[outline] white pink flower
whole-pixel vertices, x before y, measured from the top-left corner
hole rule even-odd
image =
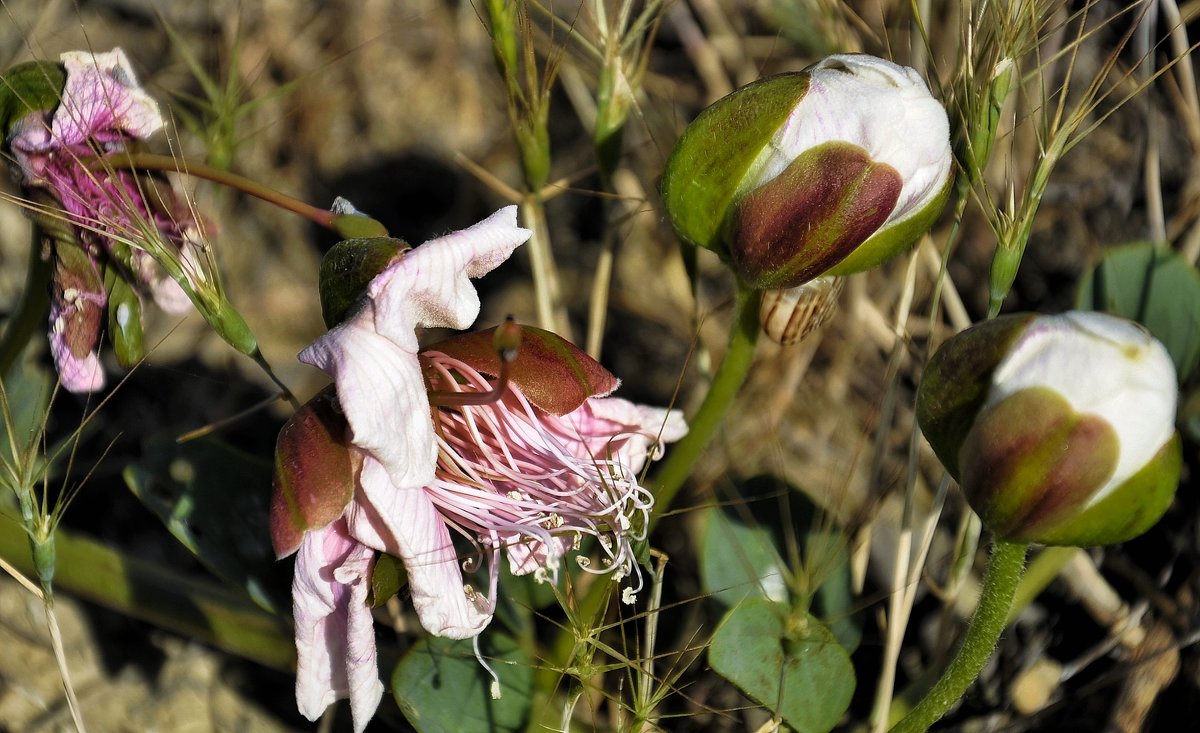
[[[462,335],[421,351],[417,328],[468,328],[479,314],[479,300],[469,279],[487,274],[529,237],[516,223],[516,207],[506,207],[479,224],[404,252],[371,281],[357,310],[300,354],[301,360],[319,367],[333,377],[357,477],[353,498],[331,527],[344,528],[355,554],[368,548],[398,556],[404,561],[412,603],[423,626],[432,634],[453,638],[476,637],[492,619],[501,551],[515,573],[556,573],[560,560],[586,536],[594,537],[602,558],[594,567],[581,558],[581,568],[639,580],[632,544],[644,529],[653,498],[637,481],[638,472],[663,442],[679,439],[687,429],[678,412],[639,406],[608,395],[619,381],[580,351],[550,333],[529,329],[514,363],[503,363],[487,333]],[[349,695],[357,731],[364,727],[378,699],[369,685],[338,685],[344,664],[348,681],[374,672],[374,656],[346,651],[346,658],[320,658],[311,648],[327,630],[346,628],[347,639],[332,646],[337,651],[374,647],[373,632],[344,620],[362,611],[360,598],[351,609],[326,602],[330,562],[311,548],[328,546],[328,528],[317,530],[305,525],[294,585],[298,650],[302,660],[322,660],[326,667],[300,666],[297,693],[300,710],[312,718],[332,699]],[[295,496],[277,498],[272,521],[276,549],[286,554],[310,517],[294,508],[320,504]],[[488,565],[487,589],[473,589],[464,578],[463,566],[482,563]],[[358,584],[356,572],[342,571],[342,579]]]

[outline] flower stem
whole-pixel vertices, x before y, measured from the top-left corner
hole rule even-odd
[[[760,327],[759,316],[760,293],[739,282],[735,302],[735,310],[727,349],[707,394],[697,413],[689,420],[688,434],[673,446],[657,472],[652,484],[656,503],[650,520],[651,529],[668,509],[698,460],[708,447],[720,427],[748,373],[752,363]]]
[[[306,218],[325,228],[335,229],[336,214],[329,210],[319,208],[243,176],[200,163],[181,159],[172,156],[148,153],[116,153],[95,160],[89,167],[98,165],[119,168],[176,172],[221,184],[255,197]]]
[[[891,729],[889,733],[922,733],[943,716],[965,693],[975,680],[995,649],[1001,633],[1005,627],[1010,606],[1023,573],[1028,544],[995,539],[989,565],[984,578],[978,606],[955,657],[938,681],[913,710]]]

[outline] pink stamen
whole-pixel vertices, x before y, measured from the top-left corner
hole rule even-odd
[[[637,577],[635,592],[642,586],[632,547],[633,527],[643,527],[654,498],[638,484],[635,475],[616,458],[624,434],[617,432],[584,435],[567,419],[545,413],[532,405],[517,387],[502,377],[494,383],[468,365],[434,350],[422,354],[422,364],[436,399],[434,413],[439,453],[434,481],[424,489],[450,525],[475,545],[481,555],[492,555],[491,584],[494,596],[499,550],[507,549],[514,572],[525,573],[541,567],[555,573],[559,561],[583,534],[596,538],[605,558],[595,568],[581,559],[581,567],[590,572]],[[488,400],[454,399],[487,394]]]

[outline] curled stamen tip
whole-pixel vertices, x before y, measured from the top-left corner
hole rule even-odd
[[[520,326],[510,314],[503,324],[496,328],[493,338],[493,347],[499,356],[502,362],[507,364],[515,361],[522,341],[522,330]]]

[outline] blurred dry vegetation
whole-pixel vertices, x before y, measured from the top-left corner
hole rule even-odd
[[[893,571],[902,526],[920,529],[942,471],[924,443],[912,443],[912,399],[928,347],[987,313],[987,270],[998,238],[985,213],[1022,190],[1039,158],[1038,124],[1045,101],[1070,80],[1069,104],[1115,60],[1100,85],[1107,98],[1083,123],[1101,122],[1053,170],[1007,310],[1059,311],[1071,307],[1076,280],[1104,247],[1146,238],[1167,241],[1195,259],[1200,246],[1200,117],[1189,59],[1200,2],[1096,2],[1016,3],[1043,18],[1026,48],[1022,83],[1004,108],[985,195],[968,203],[935,318],[928,313],[953,212],[913,254],[848,282],[836,316],[816,337],[787,349],[766,342],[733,416],[653,542],[670,556],[663,604],[673,608],[657,643],[668,664],[689,668],[663,706],[668,730],[750,730],[770,719],[706,667],[702,654],[669,655],[707,638],[718,618],[702,599],[695,564],[698,507],[716,502],[789,516],[806,497],[824,510],[817,521],[847,527],[862,597],[863,644],[855,656],[860,682],[849,723],[862,724],[870,709],[887,633],[878,625],[898,586]],[[173,147],[185,156],[209,160],[321,206],[343,195],[411,243],[472,223],[506,202],[502,186],[522,188],[509,117],[480,8],[449,0],[67,1],[4,0],[0,18],[0,67],[73,49],[123,47],[151,93],[174,113]],[[960,96],[964,11],[987,3],[806,0],[681,0],[664,6],[614,186],[623,208],[601,360],[624,380],[623,396],[654,403],[693,408],[723,347],[732,287],[716,258],[701,256],[694,290],[672,234],[657,209],[656,180],[679,131],[705,104],[764,74],[803,68],[828,52],[861,50],[917,66],[944,101]],[[1148,538],[1078,561],[1087,567],[1056,583],[1027,609],[953,724],[964,730],[1183,730],[1200,713],[1200,563],[1194,479],[1188,476],[1174,508]],[[119,394],[81,450],[81,465],[117,442],[65,521],[192,570],[152,518],[131,503],[118,475],[146,432],[179,433],[237,413],[267,393],[263,375],[191,317],[181,323],[160,318],[148,339],[157,349]],[[289,679],[89,609],[74,649],[95,663],[81,696],[97,730],[280,730],[303,726],[290,708]],[[322,330],[315,284],[320,255],[334,241],[297,218],[210,184],[184,181],[216,227],[215,245],[229,295],[255,330],[267,358],[303,400],[322,380],[293,356]],[[561,64],[550,112],[553,159],[547,219],[574,338],[582,340],[606,213],[588,134],[598,65],[583,43],[594,20],[589,1],[529,2],[539,59]],[[972,599],[970,575],[961,590],[943,598],[919,589],[899,660],[898,692],[948,643]],[[37,687],[33,652],[0,668],[0,731],[51,731],[66,725],[53,684]],[[519,256],[481,284],[485,324],[509,314],[534,321],[529,262]],[[0,307],[11,307],[20,290],[28,238],[19,210],[0,205]],[[951,490],[922,575],[945,585],[963,502]],[[189,55],[227,88],[239,115],[232,122],[190,102],[204,94],[185,59]],[[231,432],[230,439],[266,456],[281,417],[261,417]],[[14,621],[21,615],[0,593],[0,658],[33,633]],[[612,711],[598,697],[590,714],[595,729],[606,729]],[[928,9],[927,48],[911,18],[914,6]],[[1146,688],[1138,658],[1149,658],[1159,676]],[[745,480],[760,473],[777,477],[755,493]],[[178,717],[196,697],[209,713]],[[1108,590],[1115,595],[1088,605],[1077,598]],[[916,501],[904,523],[906,480]],[[1141,635],[1120,634],[1129,614]],[[70,429],[72,398],[58,401]],[[918,452],[917,471],[909,473],[911,444]],[[245,710],[218,721],[214,710]]]

